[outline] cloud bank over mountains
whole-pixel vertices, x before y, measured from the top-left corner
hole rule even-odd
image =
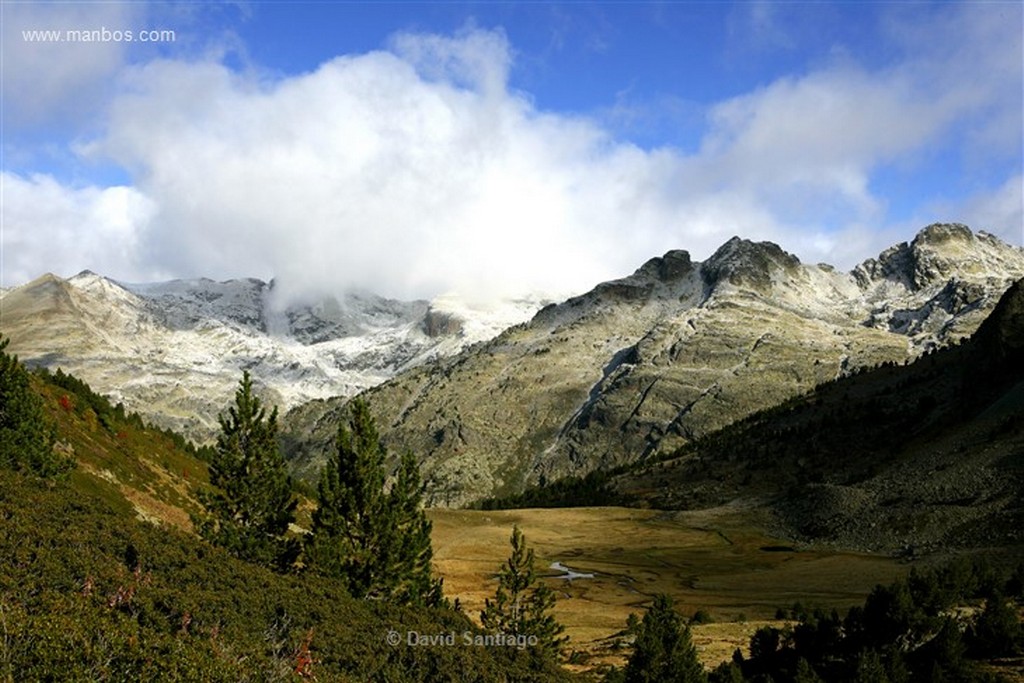
[[[121,65],[96,131],[74,147],[81,159],[123,168],[130,182],[109,186],[4,170],[4,286],[29,280],[45,268],[66,275],[86,267],[129,282],[174,277],[276,277],[286,300],[357,287],[396,297],[428,297],[453,290],[478,299],[534,291],[569,294],[630,271],[650,256],[683,247],[701,259],[732,235],[777,241],[806,260],[849,266],[934,220],[958,220],[1021,244],[1021,171],[964,188],[965,198],[924,197],[906,216],[893,221],[889,198],[875,187],[878,175],[943,164],[944,155],[1004,162],[1021,152],[1020,24],[959,6],[925,27],[899,26],[900,16],[891,17],[896,57],[881,65],[866,65],[839,51],[829,62],[708,106],[704,133],[694,151],[641,147],[616,136],[598,115],[548,112],[509,83],[517,52],[501,29],[468,28],[453,35],[398,33],[379,51],[339,56],[306,73],[287,75],[227,66],[223,53]]]

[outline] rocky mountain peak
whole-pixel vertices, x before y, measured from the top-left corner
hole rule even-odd
[[[966,225],[958,223],[934,223],[920,230],[913,240],[912,245],[919,247],[926,245],[938,246],[953,241],[964,243],[974,240],[975,236],[971,229]]]
[[[555,318],[565,310],[577,310],[582,306],[594,305],[599,302],[610,304],[628,302],[643,302],[653,298],[666,296],[677,297],[680,291],[688,288],[690,276],[696,271],[689,253],[684,250],[670,250],[660,257],[651,258],[629,276],[601,283],[585,294],[570,299],[561,306],[548,306],[538,314],[538,321],[548,321]]]
[[[25,290],[30,290],[40,286],[44,286],[64,283],[63,279],[50,272],[47,272],[22,286]]]
[[[286,409],[311,400],[351,394],[387,380],[402,370],[439,357],[453,355],[467,345],[486,340],[511,325],[523,322],[542,305],[539,300],[508,301],[482,310],[453,301],[396,301],[365,292],[347,292],[300,304],[274,308],[269,284],[251,277],[218,282],[204,277],[153,283],[121,283],[86,270],[66,280],[50,273],[22,286],[0,292],[3,332],[12,338],[12,350],[29,363],[67,370],[156,424],[177,430],[200,442],[217,432],[216,416],[233,394],[241,370],[248,369],[261,384],[267,401]]]
[[[986,277],[1005,278],[1007,273],[1012,275],[1024,261],[1024,250],[1007,244],[985,232],[974,233],[969,227],[958,223],[936,223],[923,228],[910,243],[900,243],[882,252],[877,259],[869,259],[855,268],[852,274],[863,289],[881,281],[888,281],[903,285],[909,292],[915,292],[953,280],[961,280],[971,277]]]
[[[701,437],[755,411],[770,407],[837,377],[880,364],[903,363],[929,350],[971,335],[1012,281],[1024,277],[1024,252],[987,235],[971,233],[956,225],[927,227],[920,238],[893,247],[851,275],[825,266],[806,265],[776,244],[732,238],[701,264],[692,262],[688,253],[678,250],[650,260],[628,276],[596,285],[591,291],[543,309],[529,324],[509,329],[490,342],[451,359],[423,365],[367,392],[390,447],[422,454],[429,500],[435,505],[461,505],[484,496],[516,492],[526,485],[650,458]],[[334,436],[329,427],[344,405],[341,399],[312,404],[289,414],[286,422],[295,438],[297,470],[314,475]]]
[[[195,279],[179,279],[160,283],[124,284],[124,288],[142,298],[146,309],[166,326],[174,330],[190,330],[212,322],[233,324],[239,328],[260,331],[266,331],[264,295],[267,285],[261,280],[250,278],[216,282],[207,278]]]
[[[770,288],[773,278],[783,274],[793,274],[800,265],[799,259],[772,242],[755,242],[737,237],[733,237],[723,245],[701,265],[701,274],[706,284],[712,289],[725,281],[734,286],[748,287],[763,292]]]
[[[5,293],[4,306],[5,310],[3,324],[8,328],[11,308],[17,309],[22,308],[34,316],[47,309],[60,310],[73,310],[75,306],[70,287],[66,281],[50,272],[45,274],[20,287],[9,290]]]
[[[954,224],[933,224],[920,231],[909,245],[910,259],[908,264],[912,269],[909,274],[914,289],[918,290],[932,283],[945,281],[957,275],[964,262],[976,256],[980,260],[984,259],[984,250],[981,242],[966,225]]]
[[[661,257],[652,258],[645,263],[636,271],[635,275],[651,277],[665,283],[679,280],[691,273],[694,267],[689,252],[682,250],[670,250]]]

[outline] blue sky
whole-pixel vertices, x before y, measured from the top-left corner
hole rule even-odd
[[[847,268],[935,221],[961,221],[1020,245],[1022,238],[1022,3],[773,3],[622,3],[319,2],[313,3],[3,3],[3,283],[10,287],[49,270],[65,276],[86,268],[128,281],[183,277],[275,277],[295,297],[356,286],[403,298],[453,291],[484,297],[534,291],[569,293],[629,272],[649,257],[677,247],[704,259],[732,235],[776,241],[806,261],[825,261]],[[173,30],[174,41],[77,43],[32,41],[26,31]]]

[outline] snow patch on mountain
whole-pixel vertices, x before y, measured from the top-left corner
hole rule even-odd
[[[509,326],[526,321],[542,304],[542,300],[521,299],[490,306],[470,305],[449,294],[434,302],[389,300],[367,292],[351,292],[338,297],[329,296],[308,305],[274,306],[273,284],[250,278],[217,282],[205,278],[154,283],[121,283],[86,270],[66,280],[50,275],[2,293],[5,333],[13,338],[12,349],[31,364],[63,368],[90,383],[96,389],[157,424],[172,427],[202,442],[216,433],[218,412],[224,409],[243,370],[248,370],[267,401],[285,410],[310,400],[351,395],[387,380],[399,372],[438,357],[457,353],[465,346],[488,339]]]

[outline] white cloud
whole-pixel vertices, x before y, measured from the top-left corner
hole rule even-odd
[[[784,78],[711,107],[703,142],[692,155],[670,148],[647,151],[615,139],[594,120],[540,111],[527,96],[508,87],[513,50],[501,31],[466,30],[453,37],[401,34],[392,40],[389,50],[335,58],[308,74],[273,79],[235,72],[215,61],[154,61],[126,71],[104,134],[88,146],[89,154],[113,160],[131,172],[135,188],[66,189],[45,178],[4,177],[19,190],[5,196],[5,257],[10,275],[28,270],[30,263],[74,262],[72,251],[49,254],[45,242],[26,233],[36,224],[83,241],[96,270],[118,273],[96,245],[117,238],[124,271],[212,277],[275,276],[291,296],[357,286],[396,296],[431,296],[452,288],[478,298],[526,290],[577,291],[628,272],[652,255],[683,247],[702,259],[733,234],[776,241],[808,261],[828,261],[845,268],[910,234],[887,218],[887,198],[872,183],[876,169],[923,155],[934,145],[979,138],[1004,146],[1021,114],[1005,91],[1015,74],[1004,54],[1020,47],[1020,36],[979,47],[972,41],[1000,28],[981,20],[961,22],[958,34],[939,32],[947,42],[970,43],[977,64],[1003,66],[975,80],[964,78],[963,53],[946,44],[874,72],[848,58],[799,77]],[[999,235],[1020,229],[1013,180],[947,209],[973,216]],[[115,191],[127,208],[116,228],[100,224],[111,211],[100,201]]]
[[[180,270],[232,274],[275,273],[286,288],[336,288],[355,283],[401,296],[428,295],[453,286],[471,292],[505,292],[523,286],[562,292],[630,267],[617,243],[642,238],[646,227],[636,226],[637,236],[623,235],[624,215],[651,213],[637,179],[650,175],[651,160],[629,146],[611,144],[602,131],[586,121],[543,115],[505,87],[509,48],[500,34],[475,32],[458,39],[400,37],[396,42],[411,61],[386,52],[334,59],[310,74],[270,83],[254,82],[211,63],[155,62],[134,71],[128,80],[133,91],[114,103],[109,136],[95,148],[137,172],[138,186],[161,207],[144,242],[152,247],[151,257]]]
[[[971,196],[961,206],[954,206],[944,203],[936,207],[936,213],[943,215],[951,215],[952,220],[963,222],[979,230],[984,230],[999,237],[1006,242],[1024,247],[1024,175],[1019,174],[1009,178],[999,187],[989,191],[983,191]]]
[[[0,176],[3,195],[3,286],[24,283],[42,274],[39,263],[46,263],[46,270],[68,277],[86,268],[114,277],[129,280],[145,280],[161,276],[160,271],[139,270],[138,243],[139,228],[146,225],[153,209],[152,204],[135,189],[124,187],[69,189],[48,176],[38,175],[26,178],[4,171]]]
[[[111,40],[104,42],[77,42],[32,40],[29,33],[36,31],[79,31],[136,29],[141,13],[138,3],[119,2],[115,3],[4,3],[1,10],[3,18],[3,93],[7,125],[42,122],[77,115],[98,105],[103,97],[110,94],[110,81],[123,65],[128,44]]]
[[[507,38],[502,30],[488,31],[465,28],[454,38],[444,36],[407,33],[399,33],[391,39],[392,51],[416,69],[423,76],[431,80],[464,86],[487,95],[502,96],[506,88],[513,55]]]

